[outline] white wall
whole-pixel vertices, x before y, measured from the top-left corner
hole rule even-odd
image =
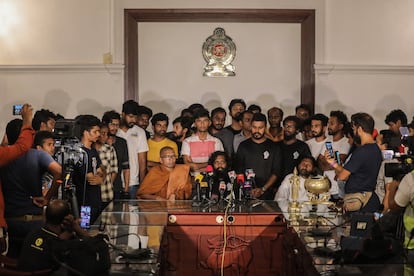
[[[157,111],[162,111],[175,117],[179,115],[181,110],[195,102],[201,102],[210,110],[219,106],[227,107],[231,99],[243,97],[248,104],[254,103],[259,104],[266,110],[273,106],[281,106],[287,114],[292,114],[300,96],[300,24],[216,23],[139,23],[139,102]],[[217,27],[222,27],[231,38],[236,45],[237,49],[234,62],[236,76],[224,78],[220,77],[211,78],[203,76],[203,69],[206,63],[202,55],[202,45]]]
[[[382,122],[387,112],[394,108],[403,108],[411,118],[414,110],[410,102],[412,98],[414,54],[411,48],[414,37],[414,17],[409,15],[414,8],[414,2],[407,0],[394,1],[380,0],[274,0],[240,1],[148,0],[71,0],[44,0],[40,1],[22,0],[1,0],[0,5],[0,103],[1,110],[0,135],[11,117],[11,105],[29,100],[37,108],[49,108],[68,117],[73,117],[80,113],[91,113],[99,116],[108,108],[120,109],[123,99],[123,8],[293,8],[316,9],[316,111],[327,112],[332,109],[341,108],[350,113],[363,110],[373,114],[380,128],[384,126]],[[198,96],[201,102],[219,102],[227,106],[228,98],[217,92],[218,82],[229,82],[223,87],[241,92],[239,96],[266,105],[271,98],[274,104],[287,102],[286,106],[294,105],[291,98],[281,99],[269,92],[275,87],[265,87],[253,96],[251,87],[245,88],[245,83],[229,80],[213,80]],[[166,89],[145,79],[141,81],[142,101],[154,102],[148,95],[154,89]],[[102,54],[112,52],[114,65],[102,66]],[[200,53],[197,47],[191,59],[201,64]],[[169,78],[181,75],[172,69]],[[266,79],[265,86],[277,85]],[[237,28],[228,33],[233,36],[238,33]],[[238,56],[236,61],[241,63],[244,57]],[[205,78],[198,77],[198,81],[206,82]],[[236,45],[242,50],[245,43]],[[286,86],[293,87],[292,81]],[[175,37],[171,37],[172,45]]]

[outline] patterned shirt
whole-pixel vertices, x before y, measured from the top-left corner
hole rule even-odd
[[[100,185],[101,189],[101,198],[102,202],[108,202],[112,200],[114,195],[113,190],[113,184],[111,180],[111,173],[118,173],[118,166],[116,154],[115,150],[112,146],[104,143],[98,151],[103,166],[105,166],[106,172],[106,177],[104,183]]]

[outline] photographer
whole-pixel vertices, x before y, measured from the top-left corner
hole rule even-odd
[[[25,239],[19,259],[18,264],[18,269],[24,271],[30,271],[47,269],[54,270],[59,269],[59,264],[55,258],[55,254],[54,249],[57,245],[65,240],[73,239],[75,236],[80,237],[84,237],[88,236],[88,233],[80,227],[78,223],[70,213],[70,209],[68,203],[63,200],[53,200],[48,205],[45,212],[45,218],[46,222],[43,227],[32,232]]]
[[[409,265],[404,269],[408,269],[411,273],[414,273],[414,215],[414,173],[410,172],[404,176],[400,183],[399,181],[394,181],[387,185],[386,189],[387,188],[390,211],[396,213],[402,212],[405,208],[403,219],[405,231],[404,247],[407,249],[407,262]]]

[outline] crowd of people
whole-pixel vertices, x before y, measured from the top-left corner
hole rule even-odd
[[[114,110],[106,111],[100,119],[93,115],[78,115],[75,121],[84,161],[75,163],[71,174],[79,206],[86,205],[91,207],[91,217],[92,223],[111,201],[118,199],[191,200],[194,181],[198,174],[205,172],[210,165],[213,169],[213,177],[216,183],[223,179],[228,182],[228,172],[234,170],[236,174],[254,173],[254,181],[251,193],[254,198],[278,201],[282,205],[291,198],[289,186],[293,171],[296,167],[300,178],[300,200],[306,200],[303,180],[311,175],[326,175],[331,181],[330,193],[333,200],[344,199],[350,194],[360,196],[363,202],[358,211],[373,212],[379,210],[382,199],[375,194],[378,172],[383,160],[382,149],[400,150],[406,146],[400,127],[406,127],[413,136],[414,124],[408,124],[406,114],[398,109],[390,112],[385,119],[388,129],[379,132],[375,129],[373,117],[364,112],[352,114],[350,118],[340,110],[330,111],[329,116],[320,113],[314,114],[309,106],[302,104],[296,107],[296,113],[285,117],[282,108],[272,107],[264,113],[259,105],[247,105],[243,99],[232,99],[227,110],[221,106],[208,111],[203,105],[196,103],[182,110],[180,116],[172,120],[172,131],[168,133],[170,118],[162,112],[155,113],[149,108],[131,100],[124,102],[120,113]],[[63,118],[48,110],[42,109],[33,114],[32,106],[25,104],[22,109],[22,119],[14,119],[7,124],[6,133],[0,148],[0,172],[2,187],[0,194],[0,239],[8,233],[10,243],[8,256],[18,257],[25,239],[30,232],[43,226],[43,207],[48,205],[58,194],[59,187],[65,180],[62,174],[62,165],[54,159],[55,147],[53,130],[56,121]],[[389,207],[407,205],[408,199],[398,195]],[[226,126],[226,116],[231,116],[231,122]],[[326,141],[332,145],[332,151],[327,150]],[[213,192],[219,195],[217,187],[212,187]],[[349,211],[353,211],[349,204]]]

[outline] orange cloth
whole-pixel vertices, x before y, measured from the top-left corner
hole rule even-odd
[[[32,147],[35,133],[31,127],[23,126],[17,141],[13,145],[0,147],[0,168],[12,161],[18,158],[28,151]],[[7,227],[7,225],[4,216],[5,207],[3,193],[2,194],[1,180],[0,183],[0,227]]]
[[[145,177],[143,181],[139,186],[139,189],[136,196],[147,194],[159,196],[163,198],[168,199],[173,193],[176,200],[182,200],[189,199],[191,195],[192,185],[190,175],[189,176],[190,169],[189,165],[183,164],[177,164],[171,172],[161,165],[156,166],[150,169],[148,173]]]

